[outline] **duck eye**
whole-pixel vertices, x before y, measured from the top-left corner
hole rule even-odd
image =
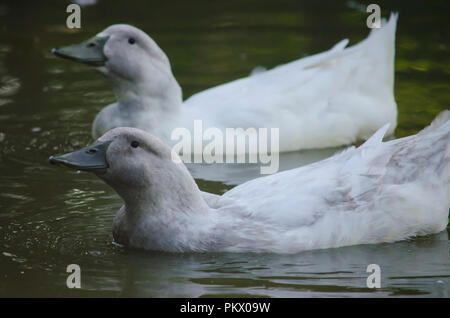
[[[135,44],[136,40],[133,38],[129,38],[128,41],[129,44]]]
[[[136,148],[139,146],[139,142],[137,141],[132,141],[131,143],[131,147]]]

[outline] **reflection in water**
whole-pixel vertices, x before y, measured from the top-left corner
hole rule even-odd
[[[0,96],[9,96],[13,95],[18,91],[20,87],[20,83],[18,79],[10,76],[4,76],[0,78]]]
[[[110,0],[83,7],[83,28],[75,33],[64,27],[67,3],[55,4],[49,1],[1,3],[0,11],[3,23],[0,31],[0,125],[0,296],[138,296],[229,296],[252,295],[277,297],[356,296],[425,296],[448,297],[450,282],[450,261],[448,232],[399,243],[359,246],[306,252],[294,255],[254,254],[189,254],[147,253],[125,250],[112,244],[112,219],[122,203],[112,190],[90,174],[55,169],[47,164],[48,156],[80,148],[92,142],[90,135],[91,123],[98,111],[116,99],[101,78],[85,66],[57,59],[50,54],[51,47],[78,42],[118,21],[134,24],[151,34],[168,55],[186,98],[198,91],[247,75],[255,66],[263,65],[269,68],[329,48],[331,44],[349,34],[351,44],[360,40],[368,34],[361,31],[367,15],[351,2],[284,2],[261,0],[243,8],[237,0],[213,2],[208,8],[184,1],[158,2],[157,6],[150,1],[137,1],[124,13],[122,1]],[[449,18],[438,2],[430,3],[427,11],[413,9],[424,4],[413,1],[398,2],[380,1],[384,17],[391,11],[400,11],[397,39],[395,95],[399,106],[399,125],[395,135],[400,137],[417,132],[449,105],[450,43],[442,31]],[[222,194],[235,185],[260,176],[260,165],[229,164],[225,165],[188,165],[202,190]],[[280,171],[303,165],[329,156],[342,149],[324,149],[281,154]],[[379,291],[366,288],[366,266],[372,263],[380,264],[382,271],[382,287]],[[66,265],[79,264],[82,270],[82,290],[66,289]]]
[[[88,276],[89,284],[86,289],[109,291],[118,295],[160,297],[174,296],[195,297],[214,295],[230,296],[237,295],[255,296],[288,297],[334,296],[364,297],[381,296],[444,296],[450,275],[447,268],[443,268],[442,264],[448,262],[448,233],[436,235],[407,242],[367,246],[359,246],[306,252],[294,255],[258,254],[188,254],[148,253],[128,251],[112,262],[101,267],[90,266]],[[378,290],[366,288],[366,280],[369,275],[366,271],[367,265],[372,263],[379,264],[382,271],[382,288]],[[108,280],[97,281],[99,276],[107,276]],[[421,275],[425,272],[434,273],[430,275]]]
[[[13,101],[7,97],[12,96],[17,93],[21,85],[19,79],[10,75],[7,75],[8,71],[6,66],[4,62],[4,58],[11,50],[10,46],[0,44],[0,107],[7,104]]]

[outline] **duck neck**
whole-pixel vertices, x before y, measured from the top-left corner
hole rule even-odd
[[[157,75],[155,71],[143,69],[140,73],[133,77],[125,77],[114,72],[114,71],[104,67],[97,69],[112,87],[117,98],[118,104],[122,111],[129,110],[134,107],[132,110],[142,111],[169,116],[178,111],[182,103],[182,90],[172,73],[170,67],[166,65],[164,68],[157,69]]]
[[[110,184],[121,197],[124,201],[127,215],[131,218],[160,219],[164,222],[171,222],[183,216],[197,216],[208,215],[210,210],[193,178],[189,175],[185,167],[185,177],[178,173],[170,174],[170,168],[163,172],[166,176],[164,182],[158,181],[158,178],[152,177],[147,179],[145,173],[138,177],[142,180],[135,183],[137,185],[122,185],[111,183]],[[146,179],[145,184],[141,182]]]
[[[185,251],[192,250],[192,246],[196,249],[202,249],[202,246],[210,243],[207,238],[215,221],[210,210],[197,188],[195,192],[181,194],[173,188],[171,192],[162,195],[149,190],[141,193],[137,197],[133,198],[128,196],[124,197],[125,203],[123,208],[122,220],[116,221],[115,240],[122,244],[148,249],[167,251]]]
[[[182,91],[174,77],[173,80],[160,87],[155,87],[154,83],[142,82],[136,85],[128,82],[117,85],[113,85],[114,91],[120,108],[125,108],[121,110],[127,110],[133,107],[146,112],[151,112],[155,114],[167,115],[172,114],[178,111],[182,103]]]

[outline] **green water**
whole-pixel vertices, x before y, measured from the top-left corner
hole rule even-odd
[[[450,263],[448,230],[436,235],[396,243],[313,251],[292,255],[254,254],[191,254],[147,253],[124,250],[112,243],[111,227],[113,216],[122,203],[116,194],[93,175],[55,168],[46,162],[49,155],[73,150],[91,142],[90,129],[93,118],[100,109],[115,99],[103,79],[85,66],[56,58],[49,53],[51,48],[84,40],[111,24],[122,22],[140,27],[152,36],[168,55],[185,97],[202,90],[246,75],[257,65],[270,67],[328,49],[346,36],[353,44],[369,34],[364,22],[367,16],[354,1],[124,1],[100,0],[98,4],[82,8],[82,29],[75,33],[65,27],[67,1],[0,1],[0,296],[30,296],[34,297],[83,296],[91,297],[228,296],[313,297],[328,296],[448,296],[450,283]],[[413,134],[428,124],[440,110],[449,108],[450,71],[449,6],[447,1],[378,1],[386,17],[392,10],[400,13],[397,35],[395,96],[399,107],[399,125],[396,131],[397,137]],[[236,184],[258,175],[256,167],[237,166],[219,167],[190,166],[202,190],[221,194]],[[282,169],[314,161],[332,154],[338,149],[300,152],[282,157]],[[380,264],[382,271],[382,289],[366,289],[366,266],[372,263]],[[79,264],[82,270],[82,289],[74,290],[66,288],[66,265]]]

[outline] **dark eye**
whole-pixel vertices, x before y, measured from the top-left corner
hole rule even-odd
[[[129,44],[135,44],[136,40],[133,38],[129,38],[128,41]]]
[[[132,141],[131,143],[131,147],[136,148],[139,146],[139,142],[137,141]]]

